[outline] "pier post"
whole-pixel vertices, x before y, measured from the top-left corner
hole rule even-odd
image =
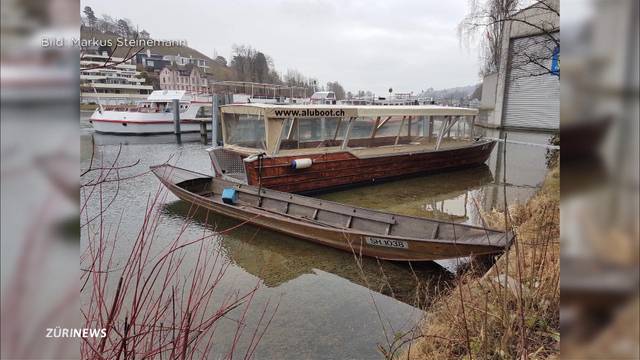
[[[208,142],[207,126],[207,122],[203,120],[201,121],[200,122],[200,132],[201,140],[205,146]]]
[[[179,101],[178,99],[174,99],[172,100],[174,129],[174,134],[179,135],[181,134],[180,125]]]
[[[218,128],[220,121],[220,112],[219,114],[220,99],[218,94],[213,94],[212,99],[212,146],[216,147],[219,145],[218,140]]]

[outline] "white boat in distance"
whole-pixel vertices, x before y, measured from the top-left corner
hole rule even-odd
[[[174,99],[179,101],[180,122],[181,132],[198,132],[200,128],[200,121],[212,118],[212,104],[210,96],[194,96],[183,90],[158,90],[152,92],[145,101],[139,102],[136,106],[130,107],[125,106],[105,107],[101,105],[94,111],[89,120],[96,132],[102,133],[125,134],[155,134],[174,133],[174,128],[172,103]]]

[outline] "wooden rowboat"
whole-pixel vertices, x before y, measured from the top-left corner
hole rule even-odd
[[[179,198],[196,206],[278,232],[361,255],[396,261],[425,261],[468,256],[477,256],[501,253],[513,240],[513,234],[477,227],[389,213],[345,205],[329,201],[261,188],[199,173],[165,164],[151,167],[152,171],[167,188]],[[221,196],[224,189],[235,189],[237,200],[232,204],[224,203]]]

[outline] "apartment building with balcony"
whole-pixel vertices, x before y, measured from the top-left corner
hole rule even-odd
[[[163,59],[179,66],[185,66],[190,64],[196,66],[204,72],[207,72],[210,66],[209,65],[208,60],[201,58],[195,58],[192,56],[183,56],[179,53],[176,55],[163,55]]]
[[[136,70],[136,64],[130,60],[126,61],[122,58],[110,56],[108,51],[95,50],[81,53],[80,60],[80,93],[81,103],[88,103],[117,104],[132,103],[144,99],[154,90],[151,84],[145,84],[145,79],[141,77],[141,73]]]

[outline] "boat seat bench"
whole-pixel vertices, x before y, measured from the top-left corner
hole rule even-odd
[[[350,217],[354,217],[384,223],[390,225],[394,225],[398,223],[394,215],[380,213],[369,210],[352,208],[335,203],[317,199],[305,198],[302,199],[290,194],[282,193],[272,193],[264,194],[260,195],[264,198],[283,202],[283,207],[288,208],[291,203],[299,206],[308,207],[315,210],[320,207],[320,211],[330,212]],[[238,192],[252,195],[258,197],[257,190],[243,188],[242,185],[236,185],[235,187]]]

